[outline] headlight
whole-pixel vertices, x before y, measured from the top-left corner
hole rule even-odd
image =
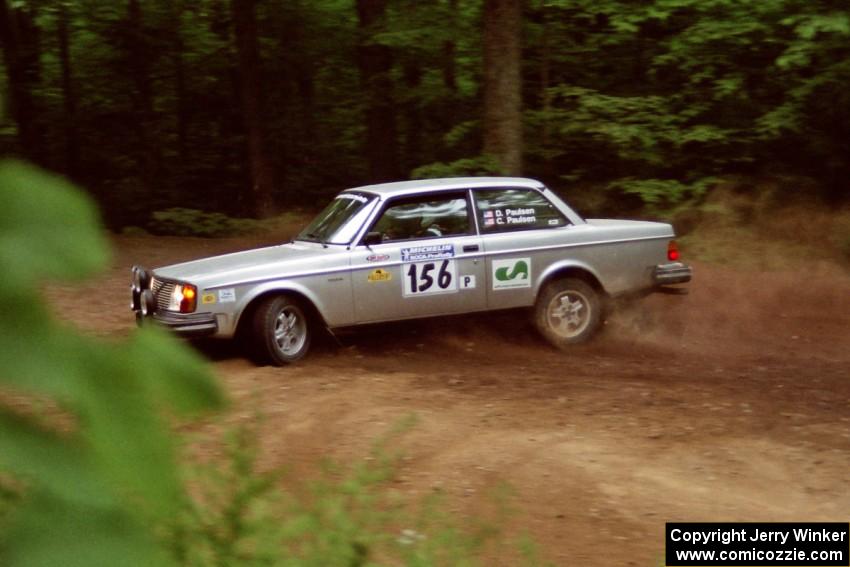
[[[169,310],[178,311],[182,313],[190,313],[195,311],[197,295],[197,289],[194,285],[188,284],[179,284],[175,286],[170,298],[168,308]]]

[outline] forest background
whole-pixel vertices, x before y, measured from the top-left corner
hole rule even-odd
[[[701,201],[721,180],[734,179],[743,192],[767,179],[777,181],[780,200],[800,195],[833,203],[847,200],[850,151],[850,12],[841,0],[420,0],[1,0],[0,35],[3,51],[0,87],[6,112],[0,127],[0,154],[15,154],[70,178],[92,193],[111,228],[152,227],[153,212],[182,208],[260,219],[297,208],[316,209],[341,188],[382,181],[447,175],[516,174],[534,177],[596,212],[668,211]]]

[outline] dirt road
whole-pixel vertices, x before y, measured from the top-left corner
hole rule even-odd
[[[231,419],[239,420],[259,409],[266,416],[262,438],[265,463],[308,467],[323,455],[348,460],[366,456],[370,443],[405,415],[416,413],[420,423],[400,441],[406,455],[393,488],[416,497],[437,490],[445,492],[451,510],[474,517],[487,494],[502,482],[510,483],[517,496],[513,526],[524,528],[539,542],[544,556],[559,565],[662,565],[664,521],[848,521],[850,508],[850,275],[830,263],[762,274],[698,264],[688,296],[652,296],[638,306],[614,315],[596,341],[563,355],[544,346],[527,324],[511,315],[483,316],[382,327],[345,339],[345,346],[324,346],[296,367],[257,368],[232,347],[208,352],[234,401]],[[155,265],[251,246],[257,242],[143,237],[117,239],[114,268],[84,289],[63,287],[48,292],[60,314],[95,333],[127,333],[133,322],[127,307],[128,267],[136,262]]]

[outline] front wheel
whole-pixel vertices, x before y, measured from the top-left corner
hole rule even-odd
[[[565,278],[549,283],[539,294],[534,310],[534,321],[537,328],[544,338],[554,346],[561,349],[588,340],[598,329],[602,320],[602,304],[598,292],[582,280],[573,278]]]
[[[253,325],[253,333],[254,345],[258,355],[263,360],[279,366],[295,362],[303,357],[308,351],[311,340],[311,328],[305,311],[300,303],[296,299],[286,296],[275,296],[264,300],[258,307],[254,314]]]

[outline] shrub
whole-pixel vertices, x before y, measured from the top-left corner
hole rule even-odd
[[[222,405],[222,398],[205,365],[192,352],[160,332],[145,330],[120,343],[85,336],[52,319],[38,292],[42,280],[79,280],[104,265],[108,253],[94,208],[83,194],[60,179],[14,161],[0,164],[0,193],[4,205],[0,211],[0,258],[6,270],[0,281],[0,386],[9,398],[0,398],[0,474],[14,478],[11,490],[3,488],[4,504],[15,503],[4,521],[0,542],[0,564],[8,567],[62,565],[67,567],[173,565],[164,546],[158,545],[153,528],[176,512],[182,488],[177,476],[171,433],[161,414],[166,409],[179,418]]]
[[[20,163],[0,163],[0,234],[0,260],[7,269],[0,283],[0,424],[0,565],[7,567],[94,567],[155,566],[218,567],[362,566],[383,564],[472,566],[488,542],[498,541],[496,524],[485,524],[460,531],[430,498],[417,515],[386,489],[395,457],[387,452],[388,439],[375,444],[372,461],[351,467],[328,466],[320,479],[309,484],[294,482],[294,490],[282,491],[279,472],[258,472],[256,436],[249,428],[240,428],[226,438],[224,459],[201,466],[186,458],[188,474],[180,474],[174,434],[163,414],[179,419],[221,407],[224,401],[206,366],[192,351],[161,332],[144,328],[125,341],[111,341],[85,336],[53,319],[38,292],[42,281],[81,279],[104,264],[107,249],[93,208],[83,194],[59,179]]]

